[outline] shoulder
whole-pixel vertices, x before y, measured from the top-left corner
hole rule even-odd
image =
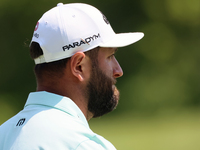
[[[95,138],[96,139],[89,139],[84,141],[79,144],[75,150],[95,150],[93,149],[98,150],[116,150],[116,148],[108,141],[102,137],[97,135]],[[100,137],[102,138],[99,138]]]
[[[114,146],[108,141],[102,137],[96,134],[89,128],[88,124],[79,118],[58,109],[53,109],[49,107],[42,106],[38,107],[34,106],[23,110],[0,127],[0,144],[0,150],[3,145],[6,149],[10,149],[10,147],[15,147],[15,149],[25,150],[26,149],[36,149],[36,150],[40,148],[52,150],[55,149],[63,149],[86,150],[107,150],[115,150]]]
[[[65,149],[69,148],[69,149],[77,147],[81,142],[88,139],[87,135],[88,136],[93,136],[91,131],[77,118],[56,109],[43,109],[42,111],[38,111],[37,109],[28,113],[23,111],[16,115],[0,126],[0,145],[0,149],[4,149],[1,146],[8,147],[7,149],[10,149],[10,147],[15,147],[15,149],[20,148],[21,150],[26,149],[33,148],[38,149],[37,146],[42,147],[45,149]]]

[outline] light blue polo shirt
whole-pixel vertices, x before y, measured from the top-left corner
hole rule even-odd
[[[16,115],[0,126],[0,150],[116,150],[114,146],[108,141],[101,136],[97,135],[90,129],[87,121],[84,115],[77,105],[69,98],[54,94],[46,92],[35,92],[30,94],[23,110]]]

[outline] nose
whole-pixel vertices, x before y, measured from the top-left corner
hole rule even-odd
[[[121,67],[115,57],[113,72],[113,76],[114,78],[118,78],[122,76],[123,75],[123,71]]]

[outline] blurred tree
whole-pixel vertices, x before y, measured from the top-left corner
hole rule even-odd
[[[176,107],[200,107],[200,82],[199,78],[200,74],[199,64],[200,50],[199,52],[200,42],[200,0],[150,0],[142,0],[138,1],[126,0],[109,0],[111,1],[99,0],[95,1],[89,0],[81,0],[77,1],[71,0],[64,0],[63,3],[79,2],[88,3],[100,9],[106,16],[117,33],[121,32],[140,31],[145,33],[145,37],[139,42],[125,48],[121,48],[116,55],[124,71],[124,77],[118,79],[118,86],[121,91],[121,99],[118,111],[129,110],[134,109],[136,111],[144,110],[153,111],[165,108]],[[11,107],[7,111],[10,115],[22,109],[27,97],[28,93],[35,90],[36,86],[33,70],[34,62],[30,59],[29,54],[28,46],[32,37],[34,27],[37,21],[44,12],[57,5],[58,1],[54,0],[49,1],[45,0],[37,0],[33,1],[27,0],[14,1],[8,0],[1,0],[0,5],[1,34],[0,38],[1,42],[0,69],[0,105],[6,108]]]

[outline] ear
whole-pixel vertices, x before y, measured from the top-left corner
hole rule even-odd
[[[80,81],[83,81],[85,76],[85,67],[86,67],[85,63],[88,63],[86,59],[86,55],[82,52],[78,52],[76,53],[71,57],[70,66],[72,74],[76,77],[78,77],[76,78]]]

